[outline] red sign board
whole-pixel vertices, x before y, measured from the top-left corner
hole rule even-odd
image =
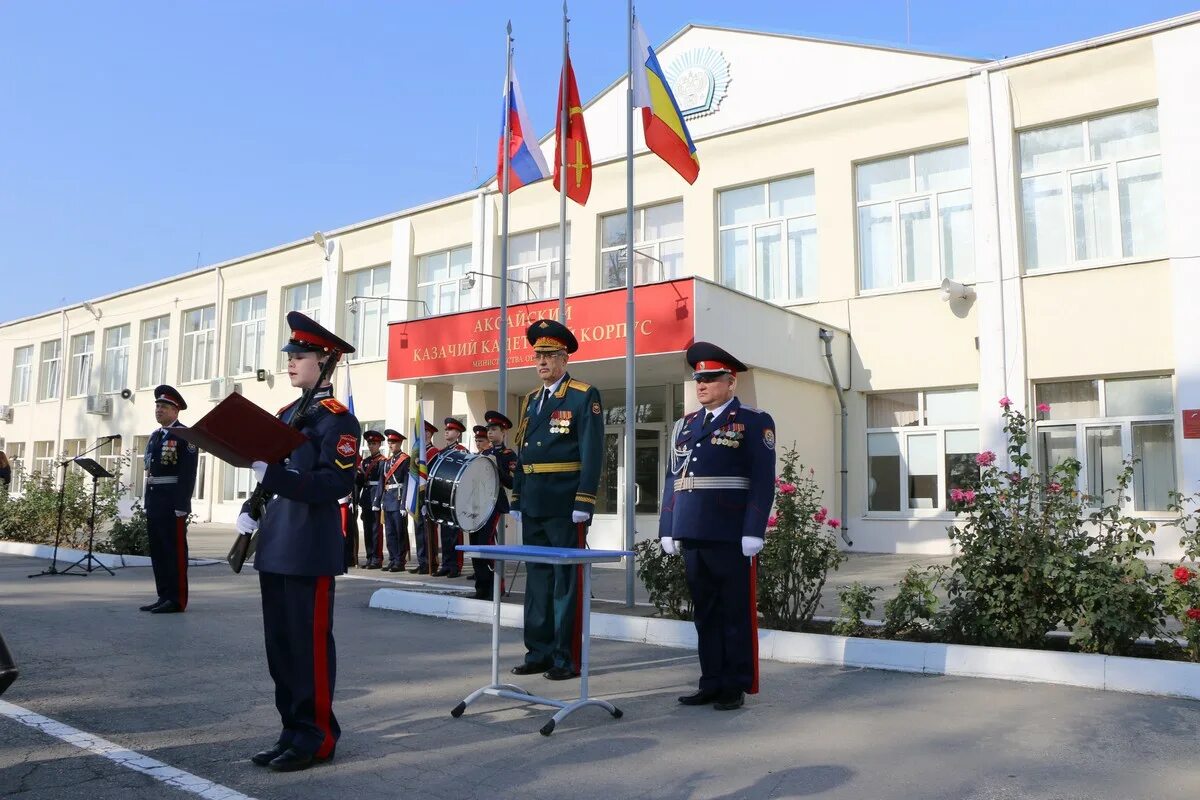
[[[494,308],[389,324],[388,380],[401,380],[493,371],[499,366],[499,310]],[[686,279],[636,287],[635,294],[634,352],[639,355],[685,351],[694,338],[694,280]],[[571,361],[590,361],[624,357],[627,346],[626,315],[626,289],[617,289],[568,298],[566,323],[581,344]],[[513,305],[508,308],[508,368],[531,366],[534,353],[525,335],[528,326],[540,319],[558,319],[558,300]]]
[[[1193,410],[1182,410],[1183,432],[1184,439],[1200,439],[1200,410],[1193,409]]]

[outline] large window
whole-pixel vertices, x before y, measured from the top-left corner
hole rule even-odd
[[[509,302],[514,303],[558,298],[560,293],[560,239],[558,226],[509,236]],[[565,260],[569,291],[571,229],[568,224]]]
[[[1029,271],[1160,255],[1165,252],[1166,238],[1157,108],[1147,108],[1066,124],[1026,131],[1019,134],[1024,257],[1025,268]]]
[[[94,344],[95,336],[93,331],[72,336],[70,342],[70,360],[68,390],[68,396],[75,397],[86,395],[90,387],[91,373],[94,354]]]
[[[145,460],[144,456],[149,440],[149,436],[140,435],[135,437],[134,442],[132,456],[131,484],[130,489],[134,497],[140,499],[144,496],[145,483]]]
[[[266,292],[255,295],[236,299],[231,302],[227,374],[234,376],[251,374],[261,367],[265,337]]]
[[[934,285],[945,278],[966,282],[974,278],[974,257],[971,176],[968,145],[960,145],[861,164],[856,169],[860,287],[865,291]]]
[[[1090,499],[1092,507],[1114,502],[1113,490],[1127,458],[1135,459],[1131,491],[1133,511],[1166,511],[1172,491],[1176,490],[1173,392],[1169,376],[1040,383],[1036,387],[1037,403],[1050,406],[1048,412],[1040,414],[1036,426],[1037,456],[1044,475],[1065,458],[1077,458],[1082,466],[1078,490]]]
[[[635,210],[634,219],[635,270],[634,277],[637,284],[642,284],[678,278],[683,273],[683,205],[680,201]],[[602,289],[627,286],[627,278],[625,269],[628,239],[625,211],[602,217],[600,263]]]
[[[119,440],[110,440],[95,451],[93,456],[107,470],[115,476],[118,482],[122,482],[124,477],[124,469],[125,459],[122,453]]]
[[[255,477],[252,469],[238,468],[225,463],[222,467],[223,479],[221,497],[222,501],[231,502],[246,500],[254,490],[255,482]]]
[[[34,441],[34,457],[33,472],[57,480],[55,473],[55,462],[54,441],[50,440]]]
[[[357,351],[349,356],[353,360],[380,358],[386,355],[388,315],[386,311],[386,300],[359,300],[347,317],[348,337]],[[349,273],[346,277],[346,295],[348,299],[355,297],[366,298],[387,296],[389,291],[390,265],[386,264]],[[419,316],[419,310],[416,314],[409,312],[406,316]]]
[[[969,487],[979,477],[975,459],[979,451],[978,396],[976,389],[951,389],[878,394],[867,397],[868,511],[876,512],[946,511],[952,489]]]
[[[215,306],[211,305],[184,312],[180,375],[180,383],[187,383],[210,379],[212,372],[212,362],[215,337]]]
[[[10,390],[10,404],[25,403],[29,401],[32,382],[33,352],[33,345],[13,349],[13,366]]]
[[[57,339],[41,343],[40,351],[40,362],[38,392],[38,401],[44,401],[58,398],[60,389],[60,376],[62,353],[62,341]]]
[[[417,297],[428,305],[416,309],[418,314],[441,314],[470,309],[470,291],[462,280],[466,272],[473,269],[470,245],[423,255],[418,258],[417,283]]]
[[[139,388],[155,387],[166,382],[170,323],[168,314],[145,320],[141,324],[141,347],[139,365]]]
[[[126,324],[121,326],[107,329],[104,333],[104,357],[102,387],[102,391],[106,393],[116,393],[127,387],[130,346],[130,325]]]
[[[322,291],[322,283],[319,279],[309,282],[285,288],[283,295],[283,312],[281,316],[282,336],[284,342],[290,338],[290,331],[288,327],[286,318],[288,313],[292,311],[299,311],[319,323]],[[286,370],[287,358],[287,353],[280,353],[280,370]]]
[[[724,285],[769,300],[777,301],[815,297],[817,290],[817,228],[815,208],[815,180],[812,174],[722,191],[719,195],[720,281]]]
[[[11,468],[11,482],[9,488],[9,493],[15,495],[20,494],[22,490],[25,465],[25,442],[10,442],[6,445]]]

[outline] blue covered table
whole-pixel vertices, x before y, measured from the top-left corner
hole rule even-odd
[[[635,555],[630,551],[548,547],[525,545],[460,545],[455,548],[468,557],[495,560],[497,573],[503,575],[503,562],[508,560],[550,564],[560,566],[583,565],[583,578],[581,587],[582,617],[580,668],[580,697],[573,701],[563,701],[540,697],[516,685],[500,682],[499,669],[499,638],[501,614],[500,580],[493,580],[492,662],[491,683],[472,692],[451,711],[452,717],[459,718],[468,706],[484,694],[554,707],[559,709],[540,730],[542,735],[549,736],[559,722],[578,709],[590,705],[598,706],[606,710],[615,718],[621,718],[622,712],[607,701],[591,698],[588,693],[590,618],[590,571],[592,563],[613,562]]]

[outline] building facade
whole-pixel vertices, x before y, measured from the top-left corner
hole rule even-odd
[[[1193,97],[1200,73],[1200,14],[995,62],[691,25],[658,49],[700,152],[701,176],[689,187],[638,141],[635,148],[637,331],[623,330],[625,266],[624,78],[600,93],[584,110],[595,163],[591,198],[586,208],[569,204],[566,243],[558,232],[558,197],[547,180],[512,194],[508,267],[512,355],[508,398],[497,397],[495,317],[499,299],[500,199],[494,184],[325,234],[325,246],[306,240],[0,326],[0,440],[23,470],[46,470],[58,453],[77,453],[103,434],[123,434],[100,453],[140,495],[140,458],[121,465],[121,450],[140,452],[153,425],[151,389],[161,381],[176,384],[192,406],[182,419],[192,421],[232,390],[271,410],[292,398],[279,350],[287,311],[301,309],[346,335],[359,350],[335,379],[340,394],[349,370],[357,413],[364,424],[412,430],[419,396],[423,415],[479,423],[486,408],[515,403],[537,381],[521,352],[523,321],[556,312],[560,261],[566,260],[569,322],[596,332],[569,369],[601,389],[610,430],[596,529],[602,543],[616,543],[624,505],[624,337],[632,334],[637,345],[636,476],[639,538],[654,534],[669,425],[696,404],[681,353],[692,337],[725,344],[754,369],[739,388],[743,401],[771,410],[779,426],[778,441],[815,469],[830,507],[846,521],[854,549],[879,552],[947,552],[948,492],[969,475],[981,450],[1002,451],[1000,397],[1031,414],[1037,469],[1071,455],[1083,463],[1079,489],[1095,495],[1113,486],[1124,458],[1138,458],[1129,510],[1160,522],[1156,553],[1167,558],[1179,552],[1166,507],[1171,490],[1193,491],[1200,473],[1200,337],[1189,308],[1200,282],[1195,208],[1200,180],[1200,115]],[[203,458],[194,507],[201,518],[231,522],[252,485],[251,474]],[[847,402],[846,463],[841,462],[841,413],[833,373]],[[848,475],[844,509],[838,475]],[[821,331],[833,334],[828,359]]]

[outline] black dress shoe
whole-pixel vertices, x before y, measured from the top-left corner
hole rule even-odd
[[[518,675],[528,675],[542,672],[547,669],[545,664],[533,663],[526,662],[510,669],[512,673]]]
[[[552,667],[542,675],[548,680],[557,681],[568,680],[578,677],[579,673],[567,667]]]
[[[460,573],[456,572],[450,572],[445,574],[445,577],[450,579],[457,578],[459,577]]]
[[[421,574],[423,575],[431,573],[427,567],[420,567],[414,570],[414,574]]]
[[[676,698],[680,704],[691,706],[703,705],[708,704],[718,699],[720,692],[715,690],[711,691],[700,690],[693,694]]]
[[[268,763],[268,767],[274,771],[287,772],[303,770],[332,759],[332,754],[325,758],[317,758],[313,754],[305,753],[290,747]]]
[[[290,746],[278,742],[270,748],[259,752],[251,757],[251,762],[258,766],[267,766],[270,762],[284,753]]]
[[[476,592],[472,595],[474,599],[485,600],[492,600],[493,598],[491,592]]]
[[[368,562],[365,569],[372,570],[381,569],[381,564],[374,562]]]
[[[171,600],[166,600],[155,606],[148,611],[153,614],[180,613],[184,611],[184,608],[176,602]]]
[[[435,576],[440,577],[446,577],[450,574],[444,569],[440,569],[433,573],[431,573]]]
[[[744,692],[740,690],[734,691],[724,691],[717,697],[713,707],[718,710],[734,710],[744,705]]]
[[[465,574],[464,578],[469,581],[473,581],[477,578],[475,573],[470,573],[472,574],[466,575]]]
[[[167,601],[162,598],[160,598],[155,601],[146,605],[140,606],[139,609],[141,611],[151,611],[158,606]]]

